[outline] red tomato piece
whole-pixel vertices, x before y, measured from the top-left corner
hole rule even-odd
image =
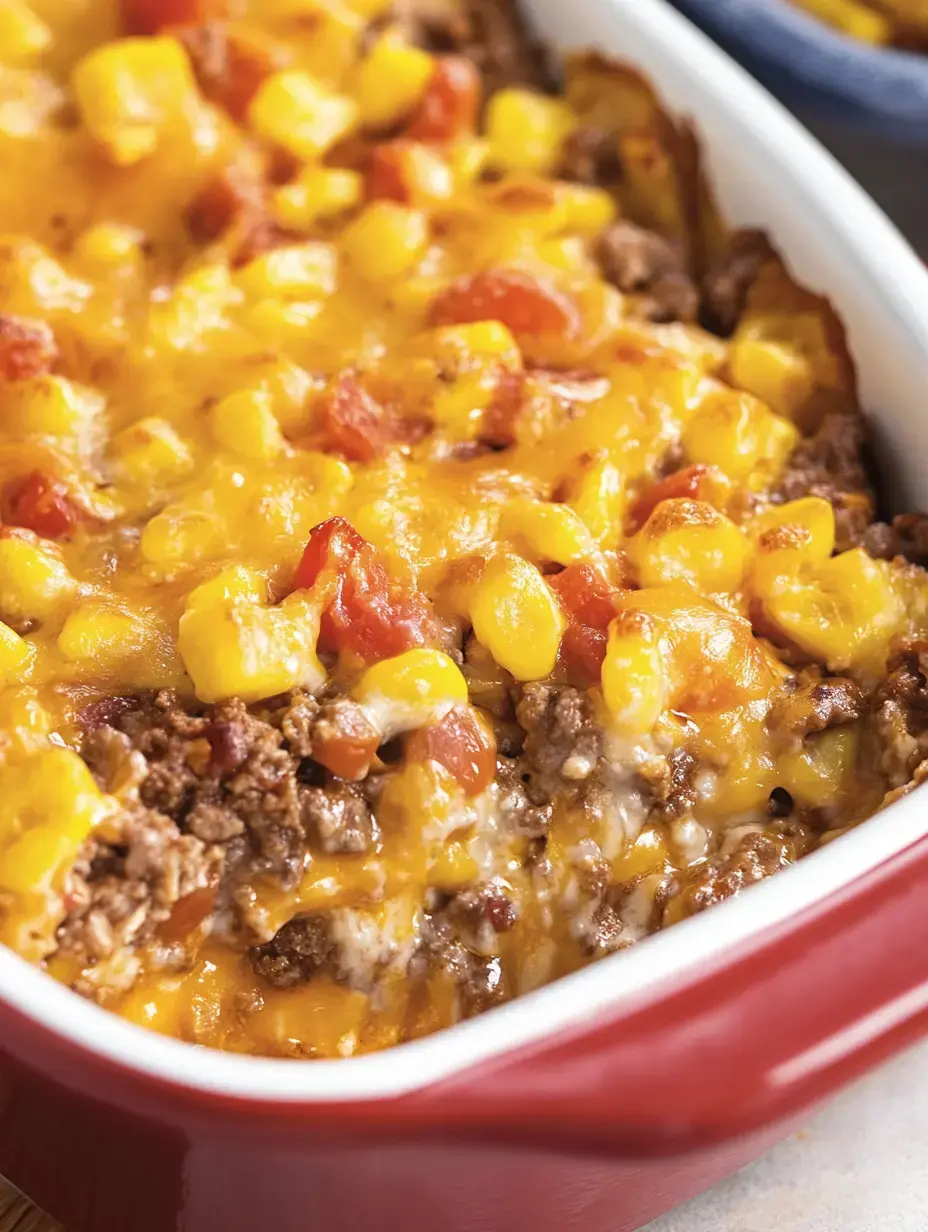
[[[396,426],[394,417],[388,408],[376,401],[360,384],[351,372],[345,372],[336,378],[325,395],[322,406],[322,419],[327,448],[339,452],[350,461],[368,462],[378,456],[390,442],[396,439]]]
[[[713,496],[717,499],[720,490],[724,491],[727,481],[723,473],[716,467],[704,464],[695,464],[670,474],[641,494],[629,513],[629,529],[633,532],[641,528],[659,503],[668,499],[691,498],[713,503]]]
[[[0,312],[0,378],[11,380],[31,378],[48,374],[58,358],[59,352],[53,331],[44,321]]]
[[[477,719],[471,708],[460,707],[453,710],[438,723],[421,729],[410,738],[406,751],[409,761],[437,761],[449,771],[468,795],[478,795],[493,781],[496,771],[496,746],[492,735]]]
[[[39,469],[8,483],[4,493],[5,520],[12,525],[25,527],[46,538],[57,539],[70,535],[81,520],[87,516],[87,512],[72,496],[66,484]]]
[[[579,315],[575,304],[563,294],[523,271],[508,269],[495,269],[459,278],[438,295],[431,305],[430,320],[433,325],[447,325],[471,323],[487,320],[498,320],[516,334],[531,335],[549,334],[564,337],[573,337],[579,328]]]
[[[377,144],[372,150],[366,176],[366,195],[369,200],[379,199],[390,200],[406,204],[410,199],[410,194],[406,171],[406,156],[410,143],[400,139]]]
[[[381,734],[362,709],[350,700],[342,699],[326,709],[314,729],[312,757],[336,776],[348,781],[359,781],[366,776],[381,741]]]
[[[152,35],[169,25],[199,21],[207,18],[225,16],[227,9],[226,0],[120,0],[120,9],[125,29],[129,34]]]
[[[608,626],[619,611],[620,590],[591,565],[571,565],[560,573],[548,579],[568,616],[568,626],[562,638],[561,657],[571,677],[577,684],[590,685],[599,680],[606,650]]]
[[[181,25],[170,31],[185,48],[201,91],[212,102],[225,109],[233,119],[242,122],[246,119],[248,107],[266,78],[286,65],[287,57],[281,45],[259,31],[244,25],[213,20]],[[186,22],[196,21],[196,14],[187,17]],[[169,23],[161,21],[162,28]]]
[[[295,576],[295,588],[320,586],[325,599],[325,608],[320,628],[319,647],[321,651],[349,651],[367,662],[394,656],[412,647],[432,644],[436,635],[431,603],[423,593],[403,586],[391,578],[378,552],[360,536],[344,518],[334,517],[314,528]]]
[[[422,98],[407,127],[408,136],[424,142],[446,142],[475,131],[481,98],[481,78],[478,70],[472,61],[463,56],[448,55],[437,58],[434,70]]]
[[[195,889],[177,901],[167,919],[159,925],[157,931],[160,938],[167,941],[182,941],[199,928],[214,908],[217,895],[217,886],[210,885]]]

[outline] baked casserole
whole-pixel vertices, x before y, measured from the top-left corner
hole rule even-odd
[[[0,675],[0,939],[70,987],[133,1021],[198,1044],[276,1056],[347,1056],[423,1035],[512,998],[734,895],[836,837],[920,779],[928,749],[928,524],[916,514],[877,522],[865,431],[842,327],[828,302],[797,284],[762,233],[726,231],[700,173],[697,143],[635,72],[590,53],[568,61],[560,80],[507,6],[488,0],[120,0],[0,2]]]

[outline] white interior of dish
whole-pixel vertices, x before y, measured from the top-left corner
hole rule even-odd
[[[767,94],[661,0],[524,0],[540,34],[560,48],[596,46],[640,67],[659,87],[670,107],[695,119],[712,179],[730,223],[767,228],[804,283],[829,295],[842,312],[861,374],[862,399],[878,421],[886,473],[898,477],[891,494],[897,504],[928,502],[928,274],[892,226],[844,172]],[[928,832],[928,810],[920,792],[750,893],[493,1012],[436,1035],[386,1052],[344,1061],[291,1062],[205,1051],[146,1032],[82,1000],[0,946],[0,995],[12,1006],[78,1045],[170,1083],[237,1096],[292,1102],[365,1099],[408,1092],[484,1060],[592,1020],[620,1000],[637,1003],[658,985],[694,971],[731,947],[750,940],[843,886]],[[903,1005],[885,1007],[884,1016],[907,1016],[913,1008],[908,997]]]

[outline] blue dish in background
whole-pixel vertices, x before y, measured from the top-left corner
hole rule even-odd
[[[785,0],[673,0],[677,8],[694,21],[807,122],[814,121],[884,139],[889,142],[928,149],[928,56],[889,48],[878,48],[847,38]]]

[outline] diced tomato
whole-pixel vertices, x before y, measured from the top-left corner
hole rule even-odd
[[[0,378],[15,380],[37,377],[49,373],[59,354],[53,331],[45,322],[37,319],[0,313]]]
[[[362,709],[348,699],[341,699],[325,711],[315,727],[313,741],[313,758],[337,777],[350,781],[358,781],[366,776],[381,741],[381,734]]]
[[[435,760],[449,771],[468,795],[478,795],[494,780],[496,769],[496,745],[491,733],[479,722],[471,708],[460,707],[453,710],[438,723],[421,729],[412,736],[407,745],[406,756],[411,761]]]
[[[641,528],[658,504],[668,499],[687,498],[703,500],[711,504],[718,500],[721,492],[728,486],[726,476],[716,467],[704,464],[694,464],[669,475],[643,492],[631,509],[629,515],[629,531],[634,532]]]
[[[390,442],[396,439],[396,421],[389,409],[378,402],[362,387],[352,373],[344,372],[335,379],[324,396],[322,406],[322,420],[327,448],[341,453],[350,461],[368,462],[379,455]]]
[[[599,680],[606,649],[608,626],[619,611],[620,590],[592,565],[582,564],[569,566],[560,573],[548,579],[568,616],[568,624],[561,641],[561,657],[571,677],[577,684],[590,685]]]
[[[378,143],[372,150],[366,176],[366,194],[369,200],[382,199],[405,203],[409,202],[410,194],[406,174],[405,159],[410,143],[401,139]]]
[[[391,657],[413,647],[431,644],[435,637],[435,623],[430,601],[422,592],[403,586],[391,578],[378,552],[360,536],[344,518],[334,517],[314,528],[295,576],[295,588],[320,587],[324,598],[324,612],[320,628],[319,647],[321,651],[349,651],[367,662]]]
[[[266,206],[264,188],[259,180],[236,163],[221,169],[204,184],[188,206],[185,219],[192,238],[199,243],[209,243],[217,239],[230,227],[238,223],[244,231],[250,230],[265,216]]]
[[[144,35],[153,35],[165,27],[173,24],[186,23],[224,16],[227,9],[227,0],[120,0],[120,9],[125,29],[129,34]]]
[[[508,269],[495,269],[460,278],[438,295],[431,305],[430,320],[433,325],[447,325],[471,323],[487,320],[499,320],[515,334],[532,335],[546,334],[572,338],[579,328],[579,315],[575,304],[563,294],[523,271]]]
[[[170,31],[186,49],[199,86],[206,98],[226,110],[231,117],[240,122],[244,121],[251,101],[266,78],[286,65],[288,58],[282,45],[256,29],[236,23],[212,20],[180,25]],[[196,21],[197,14],[186,18],[187,22]],[[161,21],[162,27],[169,23]]]
[[[217,887],[212,885],[198,888],[179,899],[172,909],[169,917],[157,929],[159,938],[166,941],[182,941],[199,928],[214,908],[217,894]]]
[[[481,81],[479,72],[472,61],[463,56],[448,55],[437,58],[433,72],[424,94],[407,127],[408,136],[424,142],[446,142],[475,131],[481,98]]]
[[[39,469],[8,483],[3,494],[4,518],[12,525],[25,527],[46,538],[57,539],[70,535],[80,521],[88,516],[86,510],[75,500],[66,484]]]

